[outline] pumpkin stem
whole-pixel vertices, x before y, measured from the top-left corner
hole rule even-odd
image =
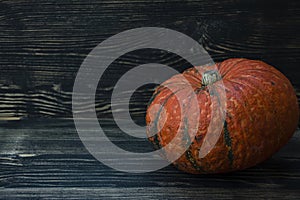
[[[202,85],[205,86],[212,84],[220,80],[221,80],[222,77],[221,76],[217,70],[210,70],[205,72],[204,72],[202,76]]]

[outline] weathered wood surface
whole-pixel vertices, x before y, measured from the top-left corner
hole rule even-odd
[[[166,1],[162,0],[148,1],[144,0],[136,1],[87,1],[83,0],[67,1],[41,0],[37,1],[9,0],[1,0],[0,5],[0,115],[2,119],[16,117],[72,117],[71,96],[73,84],[77,71],[87,54],[102,41],[119,32],[134,28],[147,26],[164,27],[179,31],[191,37],[202,44],[216,62],[232,57],[242,57],[262,60],[276,67],[288,77],[296,88],[300,88],[299,75],[300,52],[299,23],[299,1],[256,1],[228,0],[216,2],[203,0],[179,1]],[[140,64],[154,62],[165,64],[181,71],[190,66],[186,61],[172,54],[155,50],[142,50],[124,55],[113,63],[104,77],[98,89],[97,109],[99,115],[110,116],[110,103],[109,98],[114,84],[123,73]],[[132,102],[140,106],[131,111],[135,117],[144,117],[145,107],[153,88],[142,90]]]
[[[72,118],[71,101],[73,83],[80,65],[91,50],[107,38],[122,31],[145,26],[164,27],[179,31],[199,41],[216,62],[233,57],[242,57],[262,60],[276,67],[288,77],[296,89],[300,87],[299,76],[300,50],[299,28],[300,16],[299,0],[286,1],[232,0],[219,1],[199,0],[180,1],[146,0],[87,1],[83,0],[64,1],[46,0],[1,0],[0,8],[0,120],[23,119],[15,121],[0,121],[0,199],[56,199],[60,198],[83,199],[144,199],[204,199],[255,198],[300,199],[300,137],[298,131],[288,145],[272,158],[258,166],[244,171],[223,175],[195,176],[182,173],[170,166],[156,172],[137,175],[114,171],[95,160],[86,150],[79,139],[72,121],[54,118]],[[187,62],[174,54],[149,49],[129,53],[116,60],[110,67],[98,88],[96,103],[97,114],[103,118],[111,116],[110,97],[114,84],[123,73],[140,64],[157,62],[171,66],[180,71],[190,66]],[[151,148],[146,140],[130,140],[122,135],[112,122],[110,118],[105,121],[107,128],[112,135],[111,139],[124,148],[134,151],[144,151]],[[131,104],[135,106],[131,111],[132,117],[142,124],[146,106],[154,86],[142,88],[134,94]],[[37,120],[44,117],[55,119]],[[120,98],[119,105],[124,103]],[[88,101],[84,108],[89,106]]]
[[[243,171],[220,175],[191,175],[181,172],[170,166],[155,172],[143,174],[130,174],[116,171],[105,166],[90,155],[80,141],[72,120],[46,119],[48,120],[33,120],[1,122],[0,137],[0,199],[47,199],[51,198],[82,199],[104,199],[108,198],[117,199],[228,199],[234,198],[239,199],[300,199],[300,132],[298,131],[284,148],[276,154],[272,158],[257,166]],[[128,150],[138,152],[152,149],[150,143],[141,139],[134,141],[122,136],[122,132],[113,125],[111,120],[102,121],[111,140],[121,146],[127,145]]]

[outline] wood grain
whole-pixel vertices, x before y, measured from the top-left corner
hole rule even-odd
[[[140,174],[132,174],[116,171],[104,165],[89,154],[79,139],[72,120],[46,119],[48,120],[1,121],[0,156],[0,197],[7,199],[14,199],[18,198],[27,199],[37,198],[42,199],[54,199],[58,198],[77,199],[177,199],[204,199],[208,198],[219,199],[245,198],[250,199],[299,199],[300,193],[300,150],[299,146],[300,138],[300,131],[296,133],[286,146],[270,159],[257,166],[246,170],[228,174],[212,175],[192,175],[181,172],[170,166],[155,172]],[[102,121],[110,140],[121,147],[127,146],[128,150],[137,152],[152,149],[150,143],[141,139],[134,141],[124,136],[110,119]],[[102,153],[112,153],[103,151]]]
[[[290,79],[300,98],[299,66],[300,60],[299,17],[300,7],[298,0],[284,1],[234,0],[214,1],[202,0],[172,1],[158,0],[106,0],[102,1],[86,0],[0,0],[0,195],[0,199],[161,199],[254,199],[299,199],[300,195],[300,141],[299,130],[285,147],[269,160],[253,168],[235,173],[220,175],[198,176],[181,173],[171,166],[148,174],[129,174],[116,171],[105,166],[92,157],[79,140],[72,120],[68,119],[72,117],[72,89],[76,74],[81,64],[90,51],[100,43],[111,36],[129,29],[141,27],[164,27],[179,31],[191,37],[200,43],[216,62],[233,57],[242,57],[262,60],[276,67]],[[141,64],[150,63],[158,63],[165,64],[181,72],[191,65],[175,54],[157,50],[145,49],[125,54],[117,59],[108,69],[98,85],[96,99],[96,109],[102,125],[113,142],[128,151],[143,152],[153,149],[147,141],[126,136],[116,126],[111,118],[110,97],[115,83],[125,72]],[[138,124],[143,124],[146,106],[155,86],[149,84],[135,92],[129,105],[132,117]],[[81,107],[82,112],[90,108],[92,102],[86,102]],[[126,103],[120,98],[117,105]]]
[[[300,41],[298,36],[299,30],[299,1],[239,1],[229,0],[212,2],[203,0],[179,1],[166,1],[162,0],[148,1],[143,0],[125,1],[88,1],[80,0],[68,1],[42,0],[38,1],[4,0],[0,2],[0,105],[0,118],[5,119],[9,118],[54,117],[68,118],[72,117],[71,104],[71,95],[73,84],[77,71],[84,59],[93,48],[109,37],[122,31],[134,28],[147,26],[164,27],[179,31],[191,37],[202,44],[215,61],[219,61],[232,57],[242,57],[262,60],[276,67],[288,77],[296,88],[300,88],[299,75],[299,51]],[[98,89],[97,109],[99,115],[107,117],[111,116],[110,105],[110,97],[113,85],[123,73],[137,65],[152,62],[162,63],[181,71],[190,66],[187,62],[178,56],[160,51],[143,50],[129,53],[116,60],[109,68],[107,75],[101,79]],[[134,98],[131,103],[141,106],[131,111],[136,118],[143,118],[152,87],[141,91],[143,98]],[[140,38],[146,42],[148,38]]]

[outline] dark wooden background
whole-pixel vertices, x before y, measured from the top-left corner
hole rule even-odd
[[[284,1],[232,0],[216,1],[204,0],[174,1],[154,0],[108,1],[81,0],[65,1],[43,0],[0,0],[0,107],[0,183],[0,199],[31,198],[71,198],[75,199],[108,198],[149,198],[158,199],[169,198],[196,199],[215,198],[257,198],[300,199],[300,166],[299,131],[295,134],[288,145],[271,159],[260,165],[244,171],[225,175],[193,176],[179,172],[171,166],[152,173],[137,175],[123,173],[112,170],[98,162],[85,150],[78,137],[72,120],[71,99],[73,83],[78,69],[89,52],[101,42],[113,35],[129,29],[148,26],[169,28],[183,33],[198,41],[207,51],[216,62],[233,57],[242,57],[262,60],[274,66],[288,77],[297,91],[300,86],[300,73],[298,69],[300,61],[300,4],[298,0]],[[111,133],[112,140],[124,147],[130,145],[132,151],[141,151],[150,147],[146,141],[139,140],[131,141],[122,135],[111,118],[110,97],[114,85],[120,76],[128,70],[141,64],[155,62],[169,65],[180,71],[190,67],[189,63],[178,56],[164,51],[145,49],[126,54],[115,61],[106,72],[97,89],[96,108],[98,116],[102,119],[107,131]],[[155,85],[149,85],[141,88],[133,94],[131,105],[131,116],[138,124],[144,124],[145,108]]]

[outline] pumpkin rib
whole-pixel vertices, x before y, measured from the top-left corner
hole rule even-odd
[[[167,101],[179,91],[182,89],[180,89],[176,91],[171,93],[164,101],[163,104],[157,113],[157,114],[154,120],[152,121],[154,122],[153,129],[155,126],[156,130],[155,132],[157,132],[158,128],[157,130],[157,125],[159,118],[160,115],[162,111],[163,106],[167,103]],[[155,147],[157,148],[155,149],[161,149],[162,145],[161,147],[159,138],[158,133],[154,135],[150,138],[153,138]],[[151,130],[150,132],[152,132]]]
[[[263,89],[265,89],[263,85],[261,85],[261,81],[267,79],[266,77],[268,73],[260,75],[258,77],[251,74],[250,75],[245,73],[246,71],[251,70],[255,73],[255,69],[245,69],[245,68],[242,70],[238,70],[238,73],[236,70],[235,72],[231,77],[226,79],[227,80],[231,82],[232,82],[232,84],[242,85],[247,88],[247,87],[252,88],[255,92],[260,94],[258,98],[263,102],[263,105],[268,105],[269,108],[274,107],[274,103],[272,100],[271,102],[266,99],[267,97],[268,96],[264,95]],[[241,72],[249,77],[247,77],[247,78],[239,76],[240,77],[235,77],[239,72],[241,76]],[[282,126],[279,126],[275,125],[279,128],[281,135],[284,135],[284,131],[282,128]],[[281,79],[281,74],[277,74],[271,73],[273,74],[278,78],[276,79]],[[243,160],[250,160],[245,157],[244,156]],[[281,143],[279,142],[275,144],[278,146]],[[244,92],[240,92],[239,94],[243,93]],[[269,71],[265,70],[267,71],[265,72],[271,72]],[[243,81],[238,81],[238,80],[242,80]]]
[[[259,79],[267,79],[266,74],[272,74],[277,78],[281,80],[282,76],[279,75],[281,74],[274,73],[270,71],[267,71],[266,69],[265,73],[259,73],[259,74],[256,72],[261,70],[251,69],[245,69],[240,71],[239,72],[238,76],[232,76],[231,79],[237,79],[241,77],[243,74],[244,76],[247,75],[249,79],[250,78],[254,79],[260,82],[261,80]],[[252,72],[250,73],[245,73],[247,72]],[[241,73],[242,72],[244,73]]]
[[[278,78],[283,79],[284,77],[285,81],[289,81],[281,72],[273,68],[269,65],[260,61],[255,60],[257,61],[250,62],[248,59],[249,64],[244,66],[244,67],[237,68],[232,74],[231,78],[233,79],[237,78],[233,75],[237,75],[238,78],[241,74],[241,71],[243,75],[248,75],[248,73],[246,72],[253,72],[257,75],[260,75],[271,74],[277,77]],[[256,67],[256,65],[260,65],[265,67]],[[257,77],[252,75],[252,73],[251,74],[251,76],[256,77],[257,79]],[[263,72],[258,74],[257,73],[257,72]],[[255,67],[257,68],[254,68]]]
[[[246,86],[253,89],[255,91],[261,95],[257,98],[260,99],[262,102],[263,100],[263,105],[268,105],[268,107],[272,107],[275,105],[270,104],[270,102],[265,99],[266,97],[266,95],[264,95],[261,89],[257,84],[252,84],[254,83],[252,82],[257,83],[257,81],[250,81],[248,77],[248,79],[244,79],[244,78],[243,76],[243,81],[237,82],[234,81],[236,80],[230,80],[230,81],[235,83],[238,84]],[[277,126],[279,125],[277,124],[274,125],[280,129],[280,133],[283,134],[284,134],[284,131],[283,131],[281,126]],[[247,160],[249,160],[246,157],[242,159]],[[255,78],[257,78],[256,76]]]
[[[233,64],[229,69],[226,67],[230,64],[232,64],[232,63],[226,63],[230,61],[225,62],[227,61],[221,62],[219,71],[222,72],[222,77],[225,78],[226,78],[226,77],[229,72],[233,72],[231,71],[236,68],[236,66],[242,63],[243,62],[247,61],[248,60],[241,58],[243,59],[241,59]],[[222,71],[224,70],[226,69],[226,71]],[[225,64],[229,64],[227,65]]]
[[[155,130],[156,133],[158,129],[157,128],[160,115],[162,111],[162,109],[175,94],[185,89],[185,87],[183,87],[179,89],[174,92],[169,93],[171,94],[166,94],[167,97],[166,98],[163,102],[161,107],[157,113],[155,117],[155,121],[154,119],[153,122],[156,123],[152,126],[156,128],[156,132]],[[158,133],[153,136],[152,136],[154,144],[156,147],[156,149],[160,149],[164,146],[162,146],[160,140],[163,139],[159,137],[160,132]],[[161,90],[168,89],[167,87],[163,87],[163,89]],[[192,92],[194,92],[193,90]]]
[[[260,71],[264,72],[263,75],[265,72],[270,73],[271,73],[277,76],[278,77],[282,77],[283,74],[279,71],[278,70],[274,70],[271,66],[265,63],[259,62],[261,61],[257,61],[243,60],[246,62],[245,64],[241,66],[241,61],[236,64],[239,64],[239,67],[234,69],[232,68],[229,70],[231,75],[230,78],[235,78],[235,76],[239,77],[242,74],[248,75],[247,74],[246,72],[252,71],[250,72],[256,72]],[[259,65],[262,67],[257,67],[257,65]]]
[[[264,97],[265,97],[265,96],[262,91],[256,84],[256,83],[260,83],[260,80],[256,77],[250,76],[253,78],[257,80],[258,81],[250,81],[248,76],[246,80],[244,77],[238,77],[243,79],[243,81],[237,82],[232,78],[231,80],[226,79],[231,82],[239,85],[243,85],[253,89],[260,94],[261,97]],[[266,102],[264,98],[263,99],[264,103],[268,102],[267,101]],[[248,82],[250,84],[245,84]],[[252,86],[255,85],[255,87]]]
[[[188,139],[190,144],[190,147],[186,150],[185,155],[185,157],[195,170],[202,172],[204,172],[204,170],[199,166],[197,164],[195,160],[191,151],[193,143],[192,145],[188,131],[188,126],[187,119],[188,121],[187,117],[185,117],[184,124],[184,137],[185,135]]]
[[[194,143],[190,143],[190,145],[186,152],[185,153],[185,157],[188,161],[192,165],[194,169],[198,171],[204,173],[202,172],[206,172],[198,165],[197,164],[197,163],[193,156],[193,152],[192,154],[191,149],[193,149]],[[184,130],[187,130],[188,131],[188,122],[187,124],[188,120],[188,117],[185,116],[185,120],[184,122],[185,128],[187,127],[187,129]],[[188,104],[189,105],[191,104],[192,98],[190,98]],[[187,134],[189,139],[190,139],[190,136],[188,132],[186,132],[184,133]],[[202,92],[205,88],[206,87],[201,86]],[[198,133],[199,132],[197,132],[193,139],[195,140],[195,138]],[[199,114],[199,119],[200,117],[200,112]],[[197,129],[199,127],[199,123],[198,125]],[[189,106],[186,107],[189,108]],[[186,115],[188,113],[187,111]],[[199,90],[198,92],[200,92]],[[198,150],[197,152],[199,152]]]
[[[243,96],[241,93],[241,97],[235,95],[236,88],[234,86],[235,83],[226,79],[224,84],[226,88],[230,93],[227,92],[228,98],[229,96],[228,101],[232,101],[229,99],[234,98],[233,103],[234,105],[234,101],[238,102],[239,106],[240,106],[239,109],[241,112],[246,113],[249,119],[251,118],[248,112],[247,113],[247,108],[245,107],[244,103],[241,98],[243,98]],[[227,129],[228,130],[230,126],[231,128],[230,120],[231,122],[231,117],[229,118],[229,115],[232,116],[231,112],[233,112],[232,109],[234,108],[230,107],[228,109],[227,107],[226,119],[230,119],[229,121],[226,121]],[[248,145],[244,131],[239,131],[241,132],[244,133],[239,136],[243,138],[239,141],[241,141],[245,142],[246,145]],[[238,126],[240,130],[242,130],[241,124],[240,123],[236,123],[231,125],[236,127],[234,128],[237,129],[237,125]],[[250,101],[249,103],[247,97],[246,99],[242,99],[246,101],[248,105],[250,105]],[[243,157],[239,157],[239,159],[246,160],[246,158],[247,156]],[[232,103],[227,103],[227,106],[230,106],[231,104]],[[240,87],[239,89],[238,87],[239,91],[241,91]],[[238,149],[237,145],[235,148]],[[234,150],[234,148],[230,148],[233,150]],[[238,157],[238,155],[234,156],[237,157]],[[241,110],[240,109],[243,109],[243,111]],[[240,144],[240,143],[241,142],[237,143]],[[236,109],[235,107],[234,109]],[[233,115],[235,115],[234,113]]]
[[[259,91],[261,93],[262,97],[261,99],[265,102],[267,102],[270,106],[270,108],[274,108],[274,101],[271,99],[269,102],[266,98],[268,97],[265,95],[263,95],[262,88],[261,88],[263,85],[256,84],[257,87],[256,88],[257,90],[255,91]],[[279,135],[284,135],[285,133],[285,131],[282,126],[280,126],[278,122],[280,122],[280,119],[279,121],[277,117],[276,120],[273,126],[275,126],[278,130],[279,128],[279,132],[282,133]],[[280,141],[277,141],[276,146],[280,145]],[[277,78],[280,79],[281,79],[281,77],[277,75]],[[267,105],[266,103],[263,105]],[[277,116],[275,115],[274,115],[275,117]],[[270,154],[269,156],[271,156]]]
[[[214,169],[214,165],[210,165],[209,160],[211,159],[215,160],[212,162],[218,163],[219,161],[212,156],[215,153],[220,154],[218,155],[223,156],[228,149],[226,146],[220,139],[222,136],[220,135],[217,140],[214,144],[215,147],[212,148],[205,157],[199,157],[199,150],[196,155],[194,154],[198,165],[202,167],[203,163],[207,163],[207,166],[203,167],[203,172],[206,173],[210,173],[215,170]],[[211,90],[210,93],[208,90],[211,89],[217,89],[213,87],[207,90],[202,90],[204,91],[203,95],[206,95],[206,101],[208,101],[211,103],[206,106],[201,108],[207,111],[207,113],[206,114],[211,116],[212,117],[205,118],[205,116],[201,116],[207,121],[203,123],[205,127],[205,131],[202,136],[201,139],[202,139],[202,143],[197,144],[201,147],[203,144],[204,139],[208,136],[209,137],[211,137],[207,134],[214,134],[214,129],[213,131],[208,133],[208,128],[213,121],[214,121],[213,117],[216,117],[212,115],[214,108],[220,106],[220,96],[211,94]],[[229,161],[220,161],[225,165],[229,165]],[[203,103],[201,100],[199,103]],[[222,119],[218,119],[216,120],[220,120]],[[214,135],[211,136],[214,137]],[[217,149],[214,148],[217,147]],[[213,154],[211,153],[214,152]]]
[[[252,85],[253,83],[249,83],[248,85],[247,81],[248,83],[248,79],[244,79],[243,77],[243,81],[237,82],[234,80],[227,80],[229,81],[233,84],[242,85],[246,87],[254,89],[256,92],[260,94],[260,97],[265,97],[265,96],[261,90],[257,87],[253,87],[253,85]],[[266,102],[264,98],[263,98],[261,99],[264,101],[264,105],[267,105],[265,104],[269,102],[267,100]],[[241,93],[243,93],[243,90],[240,90]],[[246,101],[248,101],[248,99],[247,97],[245,100]],[[252,105],[250,104],[249,103],[249,101],[248,104],[249,105]],[[242,103],[241,103],[242,105],[244,104]],[[248,112],[247,114],[249,115]]]
[[[253,91],[257,91],[255,92],[260,96],[256,98],[260,99],[263,103],[261,104],[264,105],[268,107],[269,108],[268,110],[275,106],[274,102],[272,100],[270,101],[267,100],[268,96],[267,97],[264,93],[265,86],[262,85],[262,80],[266,80],[267,79],[267,75],[268,73],[257,76],[252,75],[254,74],[247,74],[248,76],[247,78],[242,76],[238,77],[236,77],[232,76],[230,80],[228,80],[237,85],[241,85],[244,87],[252,88]],[[284,131],[282,128],[282,126],[278,126],[277,124],[275,125],[279,130],[281,135],[284,135]],[[277,74],[275,74],[278,80],[281,77]],[[280,143],[279,140],[276,144],[277,147]],[[245,157],[242,159],[246,160],[250,160]],[[244,70],[243,72],[246,76],[245,72],[249,70]],[[239,94],[242,94],[244,92],[239,92]],[[253,72],[256,72],[254,71],[256,70],[252,69]],[[241,70],[238,72],[241,73]],[[270,153],[265,154],[266,155]]]
[[[279,127],[279,130],[282,136],[283,135],[285,134],[285,131],[282,126],[281,126],[276,123],[275,125],[278,129]],[[275,76],[279,79],[278,80],[282,81],[282,78],[286,78],[283,76],[284,75],[278,74]],[[274,107],[274,102],[272,99],[271,101],[267,101],[267,102],[271,102],[271,103],[270,107]],[[266,97],[266,95],[264,95],[263,98],[264,100]],[[264,85],[259,85],[258,88],[263,86]],[[278,141],[278,145],[280,142],[281,141]],[[277,120],[278,123],[280,120]],[[283,91],[283,89],[280,90]],[[286,80],[288,80],[287,78]],[[275,114],[274,116],[276,116]]]
[[[156,91],[151,97],[149,101],[148,100],[147,109],[149,108],[149,107],[155,99],[157,96],[158,95],[159,95],[161,91]]]
[[[196,76],[196,74],[198,75],[200,75],[198,69],[195,68],[197,67],[194,67],[192,68],[188,71],[183,73],[183,76],[188,80],[191,85],[195,85],[195,86],[199,87],[197,84],[200,84],[201,84],[201,77],[200,79],[201,75],[200,77]],[[191,83],[191,81],[196,82],[194,83]],[[195,74],[193,73],[197,73]],[[195,83],[196,83],[198,83],[196,84]]]
[[[205,173],[205,170],[201,167],[198,165],[197,164],[197,163],[194,158],[192,154],[191,150],[187,150],[185,154],[185,158],[189,161],[193,168],[193,169],[199,172]]]
[[[259,71],[263,73],[270,73],[278,77],[279,77],[281,72],[277,71],[279,72],[277,72],[273,70],[268,70],[259,68],[255,69],[250,69],[252,68],[248,69],[244,69],[244,72],[255,72]],[[282,76],[279,78],[284,78]]]
[[[187,121],[188,123],[188,119],[185,115],[184,120],[183,135],[183,141],[182,141],[183,143],[185,139],[186,141],[186,143],[191,144],[191,141],[188,130],[188,125]],[[185,144],[182,145],[185,146]]]
[[[198,154],[195,152],[200,152],[198,151],[191,151],[195,148],[197,149],[196,145],[193,140],[188,149],[185,151],[184,155],[181,156],[180,160],[182,159],[185,161],[182,161],[188,165],[184,168],[186,169],[190,168],[188,169],[195,172],[193,173],[206,173],[206,171],[201,167],[200,167],[195,158]],[[206,87],[207,86],[202,86],[199,88],[195,90],[197,91],[192,91],[196,93],[196,95],[201,94],[199,93],[205,91]],[[189,129],[187,127],[188,123],[189,110],[186,110],[188,111],[183,114],[186,114],[185,118],[188,120],[183,122],[185,122],[186,131],[187,130]],[[191,104],[193,98],[189,98],[186,108],[190,108],[189,107]],[[194,137],[194,140],[196,140],[196,138],[199,133],[198,131]],[[199,102],[197,99],[197,106]],[[199,118],[201,114],[199,112]],[[188,136],[189,138],[190,136],[187,132]],[[200,123],[199,125],[198,123],[198,129],[199,127]],[[175,160],[175,164],[177,163]],[[196,153],[196,155],[194,155],[195,153]],[[180,165],[178,164],[177,164],[178,166]],[[189,166],[188,164],[189,162]],[[198,99],[198,96],[197,97]],[[198,122],[199,124],[199,121]]]
[[[231,168],[233,166],[233,162],[234,156],[232,148],[232,141],[229,130],[228,129],[227,121],[225,119],[223,127],[224,137],[225,144],[228,148],[229,146],[229,149],[227,155]]]
[[[270,107],[274,107],[274,103],[273,100],[270,100],[266,99],[270,97],[268,97],[264,94],[264,90],[261,88],[262,86],[261,84],[257,84],[257,83],[261,83],[261,81],[259,82],[253,81],[252,82],[250,78],[248,81],[253,83],[251,83],[247,84],[247,81],[245,80],[240,84],[243,85],[248,85],[249,88],[250,87],[253,85],[256,87],[252,87],[256,92],[260,94],[261,100],[263,101],[264,105],[269,105]]]
[[[245,91],[242,89],[241,89],[238,87],[240,93],[243,98],[244,103],[237,98],[237,99],[241,104],[244,109],[244,111],[247,110],[246,107],[246,105],[250,105],[248,101],[248,99],[244,93]],[[243,85],[245,86],[243,82],[242,83],[238,83],[234,81],[227,80],[225,81],[231,82],[227,84],[231,84],[230,83],[232,84]],[[247,111],[246,113],[249,117],[250,119],[251,117]]]

